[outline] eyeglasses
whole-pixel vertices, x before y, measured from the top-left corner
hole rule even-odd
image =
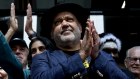
[[[134,57],[127,57],[130,61],[131,62],[133,63],[137,61],[138,59],[140,63],[140,58]]]

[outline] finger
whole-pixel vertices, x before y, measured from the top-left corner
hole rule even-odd
[[[88,19],[86,23],[87,23],[87,27],[88,27],[90,32],[92,32],[92,25],[90,20]]]
[[[87,26],[88,30],[89,34],[88,32],[89,37],[92,37],[92,33],[93,25],[91,21],[89,19],[87,22]]]
[[[28,3],[27,10],[27,18],[30,18],[32,15],[32,9],[30,3]]]
[[[86,41],[88,42],[86,42],[91,48],[93,40],[92,37],[92,32],[89,31],[91,30],[87,27],[86,37]]]
[[[93,39],[93,44],[96,44],[100,42],[99,37],[99,36],[94,28],[92,33]]]
[[[87,36],[87,28],[85,28],[85,31],[82,43],[85,44]]]
[[[90,37],[91,38],[93,39],[92,34],[93,26],[94,26],[92,21],[88,19],[87,22],[87,26],[89,27],[89,31]],[[92,42],[93,42],[93,41],[92,40]]]
[[[11,17],[14,18],[15,18],[15,7],[14,3],[11,3]]]
[[[26,26],[28,27],[32,26],[32,9],[30,3],[28,3],[26,13],[27,11],[27,15]]]
[[[94,25],[94,21],[90,21],[92,28],[92,34],[94,43],[98,41],[97,38],[98,40],[99,36]]]
[[[96,27],[94,27],[94,22],[90,20],[90,25],[91,31],[92,33],[92,29]]]
[[[92,25],[92,29],[94,29],[94,31],[97,35],[98,34],[94,24],[94,21],[91,21]]]
[[[90,37],[91,32],[90,31],[89,27],[86,27],[86,34],[85,32],[86,36],[86,40],[88,40]]]
[[[90,21],[90,22],[91,34],[93,40],[93,31],[94,25],[93,21]],[[96,29],[95,30],[96,32]],[[93,41],[92,42],[93,44]]]

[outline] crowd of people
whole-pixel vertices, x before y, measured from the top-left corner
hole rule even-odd
[[[25,41],[21,38],[12,38],[18,29],[18,21],[15,16],[15,7],[14,3],[11,3],[10,20],[9,28],[5,36],[0,30],[0,79],[140,79],[140,46],[135,46],[127,50],[126,51],[126,57],[124,62],[125,66],[125,69],[120,67],[118,62],[119,58],[118,54],[121,50],[121,40],[111,33],[106,33],[102,35],[99,35],[96,30],[93,21],[89,20],[90,11],[77,4],[69,3],[59,4],[51,8],[42,16],[40,24],[46,32],[39,36],[32,28],[32,9],[30,4],[27,5],[27,19],[25,27],[25,31],[29,37],[30,41],[29,48]]]

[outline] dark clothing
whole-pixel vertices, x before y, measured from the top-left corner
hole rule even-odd
[[[22,65],[18,59],[14,56],[14,54],[11,49],[7,41],[1,31],[0,34],[0,66],[6,71],[8,75],[8,79],[28,79],[29,73],[30,75],[29,70],[23,70]]]
[[[94,79],[108,79],[106,75],[99,72],[98,71],[97,69],[96,71],[92,72],[94,71],[90,72],[91,73],[90,76],[94,76]],[[129,78],[130,79],[136,79],[133,73],[132,73],[128,70],[123,68],[123,70],[121,67],[122,72],[124,72]],[[89,70],[90,70],[90,69],[89,68]]]
[[[52,52],[46,51],[41,54],[39,54],[34,57],[33,58],[31,68],[31,79],[86,79],[85,76],[88,76],[88,79],[94,79],[94,77],[91,73],[97,70],[98,70],[102,73],[105,74],[108,79],[129,79],[117,66],[111,55],[107,54],[102,51],[100,52],[98,56],[95,60],[91,60],[90,66],[89,69],[86,69],[84,66],[81,58],[77,51],[70,55],[65,53],[64,52],[60,50],[57,50]],[[81,75],[81,77],[79,78],[74,78],[78,75]],[[77,75],[75,75],[76,73]]]
[[[136,79],[136,78],[133,73],[128,70],[129,69],[121,68],[122,71],[131,79]]]
[[[25,79],[24,76],[24,74],[21,63],[16,59],[10,47],[9,48],[9,43],[8,45],[7,41],[1,31],[0,34],[0,66],[7,72],[8,76],[9,79]]]

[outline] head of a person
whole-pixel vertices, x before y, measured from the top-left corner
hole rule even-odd
[[[45,50],[53,51],[55,48],[55,47],[52,42],[48,39],[44,37],[38,36],[36,38],[32,39],[29,45],[29,49],[28,62],[29,68],[32,62],[32,59],[35,55],[43,53]]]
[[[118,53],[120,52],[121,48],[121,42],[116,36],[111,33],[105,33],[99,36],[101,37],[100,41],[101,39],[100,43],[101,41],[100,50],[106,51],[104,52],[111,54],[112,56],[115,60],[118,59],[119,55]]]
[[[28,56],[29,52],[28,47],[26,43],[23,39],[19,38],[15,38],[11,40],[9,44],[13,52],[17,58],[21,63],[24,69],[25,67],[26,69],[28,62]]]
[[[135,46],[127,50],[126,54],[125,63],[126,68],[128,68],[128,70],[129,70],[136,75],[140,77],[140,46]]]
[[[3,71],[5,70],[0,67],[0,79],[8,79],[8,73],[7,75],[6,71]]]
[[[45,22],[49,22],[49,27],[46,27],[46,29],[50,29],[48,31],[50,35],[49,35],[54,41],[57,47],[61,49],[62,47],[62,49],[66,49],[66,50],[71,48],[75,50],[79,49],[78,45],[80,42],[81,37],[83,32],[84,32],[86,24],[87,18],[88,20],[89,12],[88,10],[84,8],[79,5],[72,3],[66,3],[64,4],[60,4],[52,8],[48,11],[48,16],[49,16],[45,21]],[[41,25],[45,27],[47,25]],[[40,23],[43,23],[43,19],[42,22]]]
[[[40,37],[36,37],[35,39],[31,40],[31,41],[29,45],[29,56],[30,54],[32,58],[33,57],[37,54],[39,54],[45,51],[46,50],[48,50],[53,51],[54,47],[54,46],[49,39],[42,37],[38,36]]]

